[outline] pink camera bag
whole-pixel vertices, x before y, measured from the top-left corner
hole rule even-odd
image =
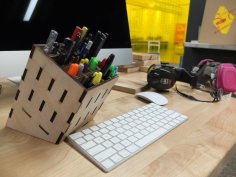
[[[229,63],[222,63],[221,65],[220,63],[217,69],[216,76],[216,80],[215,87],[218,89],[222,89],[223,91],[230,92],[236,92],[236,68],[233,64]]]

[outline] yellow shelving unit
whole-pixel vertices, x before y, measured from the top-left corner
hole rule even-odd
[[[130,31],[132,46],[134,52],[139,52],[148,53],[148,41],[153,40],[160,41],[160,57],[162,62],[169,62],[178,64],[180,61],[180,57],[183,55],[185,38],[187,25],[188,15],[190,0],[126,0],[127,6],[128,15]]]

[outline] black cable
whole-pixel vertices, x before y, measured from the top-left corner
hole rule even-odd
[[[211,96],[213,97],[213,100],[211,101],[204,100],[200,100],[190,95],[188,95],[182,92],[177,89],[177,85],[175,88],[176,88],[177,93],[191,100],[202,102],[213,103],[218,102],[220,100],[218,96],[218,93],[217,96],[214,92]]]

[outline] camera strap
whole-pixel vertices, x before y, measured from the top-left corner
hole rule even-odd
[[[200,102],[215,103],[219,101],[220,101],[221,97],[220,90],[212,91],[210,93],[213,98],[213,100],[211,101],[205,100],[201,100],[196,98],[191,95],[189,95],[180,91],[177,87],[177,84],[175,87],[177,93],[191,100]]]

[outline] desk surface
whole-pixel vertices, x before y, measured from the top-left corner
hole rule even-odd
[[[236,110],[235,112],[236,98],[225,99],[220,102],[212,104],[210,103],[202,103],[188,100],[182,97],[172,90],[164,94],[170,102],[165,106],[188,116],[189,120],[172,131],[109,173],[104,173],[74,149],[65,141],[58,145],[53,144],[16,131],[5,127],[8,115],[14,96],[17,87],[13,84],[4,79],[0,79],[0,84],[3,83],[3,89],[0,98],[0,177],[49,177],[53,176],[58,177],[98,177],[103,176],[122,177],[126,176],[131,177],[147,177],[151,176],[155,177],[159,176],[168,177],[195,177],[214,176],[218,174],[222,167],[236,150]],[[87,126],[93,125],[115,116],[131,110],[134,108],[147,104],[133,96],[135,95],[112,90],[102,107],[96,115],[94,119]],[[183,85],[180,89],[190,90],[187,86]],[[203,93],[203,97],[208,96]]]

